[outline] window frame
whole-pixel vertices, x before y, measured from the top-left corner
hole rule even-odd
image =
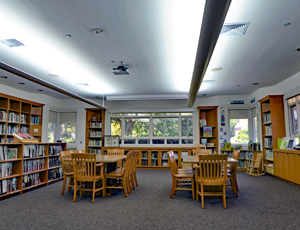
[[[137,111],[131,112],[110,111],[108,116],[109,118],[109,133],[111,133],[111,119],[117,118],[121,118],[121,127],[120,146],[123,147],[168,147],[176,147],[184,145],[184,146],[189,147],[194,146],[195,141],[194,137],[196,132],[195,127],[195,111],[182,110],[184,111]],[[153,118],[178,118],[178,136],[174,137],[157,137],[153,136]],[[125,127],[125,119],[130,118],[149,118],[149,137],[125,137],[124,133]],[[192,118],[193,124],[193,135],[189,137],[182,136],[182,118],[186,117]],[[138,140],[143,140],[149,139],[151,143],[147,144],[138,144]],[[167,140],[175,140],[179,139],[179,144],[167,144]],[[153,144],[153,140],[159,140],[164,139],[164,144]],[[181,144],[184,139],[192,140],[193,144]],[[135,144],[124,144],[124,140],[135,140]],[[149,116],[139,116],[138,114],[145,114],[149,112]],[[165,115],[154,115],[154,113],[162,113]],[[120,114],[118,115],[112,116],[112,114]],[[189,113],[187,115],[181,113]],[[136,116],[131,115],[136,113]],[[180,115],[175,115],[176,112]],[[170,112],[172,114],[166,114]],[[130,116],[126,114],[131,114]]]

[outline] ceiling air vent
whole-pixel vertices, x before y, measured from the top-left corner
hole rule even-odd
[[[212,84],[216,81],[214,80],[203,80],[202,83],[208,84]]]
[[[251,22],[246,22],[248,23],[229,23],[223,24],[222,31],[221,29],[220,35],[225,35],[229,36],[234,35],[245,35],[246,32],[250,23]]]
[[[0,42],[9,47],[17,47],[24,46],[24,44],[19,41],[15,39],[6,39],[4,40],[0,40]]]

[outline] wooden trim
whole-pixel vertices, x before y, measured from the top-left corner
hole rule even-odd
[[[18,101],[27,103],[32,104],[43,107],[45,104],[43,104],[35,102],[28,100],[27,100],[20,98],[5,94],[1,93],[0,92],[0,97],[5,97],[9,99],[18,100]]]

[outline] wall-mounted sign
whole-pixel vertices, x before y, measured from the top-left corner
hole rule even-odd
[[[230,100],[230,104],[244,104],[244,100]]]

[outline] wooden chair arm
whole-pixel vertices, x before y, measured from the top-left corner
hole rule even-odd
[[[200,166],[198,164],[194,164],[195,172],[195,179],[199,178],[198,177],[198,169],[200,169]]]

